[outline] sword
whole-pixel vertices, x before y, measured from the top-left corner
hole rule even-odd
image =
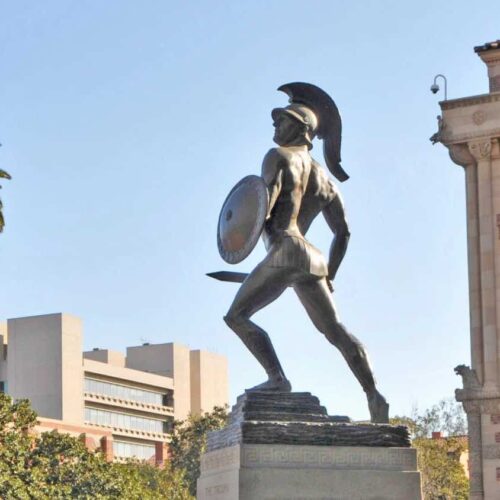
[[[228,271],[220,271],[218,272],[207,273],[206,275],[212,278],[216,279],[220,281],[239,283],[243,283],[249,273],[234,272]]]
[[[206,273],[206,275],[217,280],[226,282],[241,283],[246,279],[249,273],[234,272],[228,271],[220,271],[218,272]],[[290,284],[289,287],[293,287],[293,284]]]
[[[249,273],[234,272],[228,271],[220,271],[218,272],[206,273],[207,276],[220,281],[238,283],[242,283],[247,277]],[[327,285],[332,294],[334,290],[331,281],[327,279]],[[289,287],[293,287],[293,284],[290,284]]]

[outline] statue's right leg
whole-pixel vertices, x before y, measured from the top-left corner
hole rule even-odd
[[[338,348],[347,362],[351,370],[361,385],[366,394],[372,423],[387,423],[389,406],[383,396],[379,393],[366,350],[360,341],[346,329],[344,325],[339,321],[333,300],[325,279],[313,279],[294,284],[295,291],[317,329],[324,334],[328,341]]]
[[[262,329],[250,320],[252,315],[279,297],[290,283],[291,275],[290,270],[282,268],[273,268],[260,263],[249,275],[241,286],[229,310],[224,319],[227,324],[239,337],[268,374],[268,381],[254,388],[256,390],[268,390],[291,391],[291,386],[284,373],[268,334]]]

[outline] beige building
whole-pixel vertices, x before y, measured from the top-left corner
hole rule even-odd
[[[133,457],[150,460],[159,464],[163,462],[168,448],[169,432],[173,419],[184,419],[190,413],[209,411],[216,405],[222,406],[228,403],[227,359],[221,355],[189,348],[176,343],[146,344],[127,348],[126,355],[105,349],[82,352],[82,325],[79,318],[66,314],[45,315],[12,319],[0,324],[0,389],[15,398],[28,398],[40,417],[39,431],[55,429],[83,437],[90,448],[101,447],[110,459]]]
[[[457,399],[463,403],[468,418],[470,462],[470,498],[476,500],[500,498],[500,40],[474,48],[476,52],[487,67],[489,80],[489,93],[440,102],[442,117],[436,139],[448,148],[452,160],[464,168],[465,177],[470,310],[471,368],[461,365],[456,370],[463,378],[463,388],[456,392]]]

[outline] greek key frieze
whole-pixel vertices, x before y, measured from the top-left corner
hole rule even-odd
[[[235,466],[239,465],[239,447],[231,447],[204,454],[201,459],[201,471],[207,471],[217,469],[225,468],[231,466]]]
[[[333,448],[325,447],[310,447],[282,446],[278,447],[268,446],[256,446],[248,445],[243,447],[242,460],[242,465],[247,466],[293,467],[298,466],[309,468],[356,468],[400,470],[415,470],[416,460],[414,452],[408,449],[379,449],[359,448],[355,449],[338,447]]]

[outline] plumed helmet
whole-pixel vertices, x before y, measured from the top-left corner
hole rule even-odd
[[[272,113],[274,118],[274,113],[286,112],[304,123],[305,116],[312,126],[313,123],[311,116],[314,116],[315,126],[311,130],[310,140],[316,135],[323,140],[323,150],[326,164],[330,171],[339,181],[343,182],[349,178],[348,174],[342,169],[340,152],[341,144],[341,118],[337,106],[331,97],[319,87],[308,83],[296,82],[280,86],[278,90],[285,92],[289,97],[290,105],[285,108],[276,108]]]
[[[276,120],[280,114],[284,113],[290,116],[306,126],[305,137],[310,149],[312,146],[312,141],[316,134],[318,123],[318,119],[312,110],[305,105],[291,102],[291,104],[283,108],[274,108],[271,113],[273,120]]]

